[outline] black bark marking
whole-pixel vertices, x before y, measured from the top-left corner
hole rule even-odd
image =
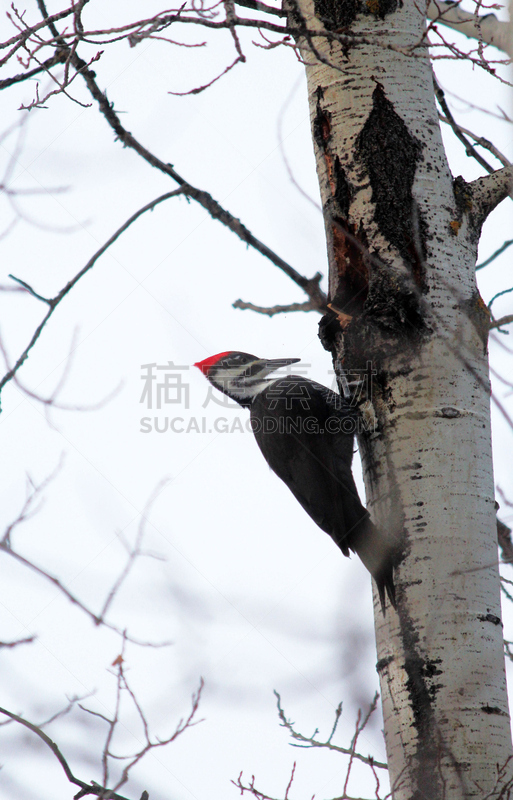
[[[457,235],[465,217],[468,223],[469,240],[473,243],[477,243],[479,240],[482,226],[488,214],[488,210],[483,208],[480,204],[476,204],[473,198],[472,187],[464,180],[462,176],[459,176],[453,180],[453,190],[456,208],[455,217],[449,224],[453,234]]]
[[[360,10],[362,5],[360,0],[315,0],[314,4],[315,14],[322,22],[324,26],[327,30],[338,30],[347,28],[352,24]]]
[[[384,670],[391,663],[395,660],[395,656],[391,655],[388,656],[383,658],[379,660],[376,664],[376,670],[378,674]]]
[[[413,775],[416,787],[410,800],[426,800],[426,787],[430,787],[428,798],[440,798],[444,795],[439,773],[440,755],[436,723],[433,708],[437,692],[441,685],[434,683],[433,678],[443,673],[439,666],[441,659],[428,659],[423,657],[418,650],[419,636],[410,617],[404,610],[404,605],[399,611],[402,638],[405,655],[404,668],[407,674],[406,687],[414,720],[413,724],[417,732],[417,742],[415,762],[413,768]]]
[[[482,711],[487,714],[493,714],[507,717],[508,715],[506,712],[497,707],[487,706],[480,707]]]
[[[329,140],[331,136],[331,115],[328,111],[323,109],[321,105],[321,101],[324,95],[322,88],[318,87],[316,91],[317,97],[316,114],[313,121],[313,137],[317,145],[322,152],[326,154]]]
[[[424,289],[424,271],[423,264],[426,250],[425,246],[427,226],[412,195],[412,188],[417,166],[422,157],[423,144],[411,133],[386,96],[382,85],[377,83],[373,96],[373,108],[356,142],[356,152],[366,166],[372,189],[372,200],[375,205],[375,220],[382,234],[399,252],[410,269],[415,282],[420,289]]]
[[[495,625],[501,625],[501,619],[498,617],[490,613],[485,614],[487,615],[478,615],[478,620],[483,621],[491,622]]]
[[[371,14],[383,20],[386,15],[394,12],[403,5],[402,0],[362,0],[328,0],[314,0],[315,15],[320,19],[326,29],[332,31],[339,31],[349,28],[359,13]]]
[[[346,176],[345,171],[341,165],[339,157],[337,155],[334,162],[333,177],[335,185],[335,191],[333,196],[336,203],[338,212],[344,219],[348,218],[350,204],[352,197],[352,192]]]

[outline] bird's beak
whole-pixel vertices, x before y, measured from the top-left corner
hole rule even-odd
[[[271,360],[267,359],[261,359],[258,363],[262,365],[258,371],[259,377],[264,377],[273,372],[281,368],[301,361],[300,358],[284,358],[280,359],[275,359]],[[251,366],[252,368],[252,373],[254,374],[255,361]]]

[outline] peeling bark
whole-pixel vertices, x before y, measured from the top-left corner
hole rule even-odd
[[[512,778],[511,749],[501,630],[493,475],[491,457],[488,368],[485,348],[490,319],[474,282],[477,241],[484,216],[510,190],[511,172],[501,171],[468,185],[450,175],[439,130],[430,65],[423,56],[407,57],[405,49],[419,41],[425,28],[425,15],[418,4],[293,0],[296,11],[312,29],[323,22],[328,30],[348,29],[357,38],[351,46],[315,39],[319,59],[312,53],[307,36],[298,42],[306,64],[312,128],[323,207],[330,271],[329,312],[321,320],[320,339],[347,371],[365,370],[370,360],[376,376],[365,400],[377,421],[376,432],[362,435],[360,442],[369,507],[374,520],[398,552],[396,580],[399,613],[376,614],[376,636],[388,758],[395,800],[442,800],[483,797],[497,789],[497,765],[504,769],[499,790]]]

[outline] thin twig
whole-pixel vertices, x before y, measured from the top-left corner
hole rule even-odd
[[[497,527],[498,541],[502,554],[502,560],[504,563],[513,564],[513,542],[511,538],[512,530],[504,523],[497,518]]]
[[[315,311],[322,314],[323,313],[323,309],[309,301],[302,303],[293,303],[285,305],[276,305],[272,307],[263,307],[237,299],[232,305],[233,308],[244,310],[249,310],[272,317],[274,314],[293,312],[302,312]]]
[[[62,583],[60,579],[14,550],[12,544],[13,530],[35,514],[38,509],[34,509],[34,503],[40,496],[43,490],[54,480],[62,465],[62,457],[56,469],[43,481],[36,485],[28,475],[28,485],[27,496],[20,512],[15,520],[8,525],[0,542],[0,551],[13,558],[54,585],[72,604],[76,606],[88,616],[96,626],[103,626],[111,630],[133,644],[148,647],[161,647],[170,646],[170,642],[155,643],[138,639],[129,635],[117,626],[107,621],[104,616],[104,611],[97,614],[92,611]],[[140,548],[136,546],[134,556],[129,557],[129,561],[111,590],[104,605],[104,609],[109,607],[114,597],[114,590],[121,585],[130,570],[133,560],[140,552]],[[150,499],[143,512],[143,516],[155,500],[162,487],[160,483]]]
[[[152,166],[166,174],[178,183],[184,193],[205,208],[214,220],[218,220],[233,232],[245,243],[255,249],[267,258],[305,291],[311,302],[324,311],[327,302],[325,294],[320,288],[317,275],[310,279],[302,275],[259,240],[235,217],[218,203],[208,192],[198,189],[190,184],[168,163],[163,162],[143,146],[124,127],[105,93],[100,90],[95,78],[95,73],[89,69],[87,64],[75,51],[71,59],[74,66],[80,73],[93,97],[99,105],[100,111],[123,145],[134,150]],[[65,40],[60,37],[53,23],[49,26],[52,33],[63,47],[67,47]],[[42,15],[47,16],[44,0],[37,0]]]
[[[34,635],[22,639],[10,641],[11,642],[6,642],[0,641],[0,648],[4,648],[11,649],[16,647],[22,644],[27,644],[32,643],[36,640],[36,636]]]
[[[99,615],[101,619],[103,619],[116,595],[128,576],[137,558],[143,554],[141,547],[144,536],[146,524],[148,520],[148,516],[156,500],[165,487],[169,482],[168,477],[159,482],[146,504],[141,514],[135,543],[133,548],[128,548],[128,557],[125,566],[109,592]]]
[[[486,149],[500,161],[503,166],[509,166],[511,163],[501,151],[486,138],[475,134],[466,128],[458,124],[460,132],[467,136],[469,136],[474,140],[475,144]],[[439,119],[445,123],[451,125],[451,122],[441,114],[439,114]]]
[[[102,798],[107,798],[107,789],[94,783],[88,784],[76,777],[73,773],[66,759],[56,743],[38,726],[11,712],[4,708],[0,707],[0,713],[5,715],[14,721],[20,724],[35,733],[52,751],[61,765],[69,782],[81,788],[81,792],[74,797],[83,797],[89,794]],[[113,792],[109,792],[109,797],[113,800],[127,800],[129,799]]]
[[[5,385],[14,377],[27,358],[40,336],[45,326],[58,305],[77,283],[94,265],[100,257],[119,237],[136,220],[147,211],[152,210],[159,204],[170,198],[186,193],[185,188],[181,187],[157,198],[140,209],[127,220],[90,259],[87,263],[66,285],[54,298],[48,299],[35,292],[30,286],[20,279],[14,278],[36,297],[48,304],[49,309],[42,321],[36,329],[29,343],[17,360],[13,367],[9,370],[0,381],[0,393]]]
[[[0,541],[0,546],[3,546],[6,550],[10,550],[12,546],[12,541],[11,539],[13,531],[20,525],[32,517],[33,517],[40,507],[34,508],[34,503],[38,500],[42,493],[56,477],[62,468],[64,461],[64,457],[62,453],[56,467],[41,483],[37,484],[32,480],[31,476],[27,473],[27,477],[26,497],[20,512],[14,521],[8,524]]]
[[[475,149],[471,143],[461,131],[450,110],[445,99],[444,93],[434,77],[433,79],[436,97],[441,108],[444,113],[448,123],[457,137],[465,146],[467,155],[472,157],[489,173],[493,173],[495,170]]]
[[[512,292],[513,291],[513,287],[511,287],[511,288],[503,290],[495,294],[491,299],[487,305],[488,309],[491,309],[492,304],[496,301],[495,300],[499,298],[499,297]]]
[[[490,329],[498,329],[503,326],[509,324],[513,322],[513,314],[507,315],[496,320],[491,321],[489,325]]]
[[[513,244],[513,239],[505,241],[488,259],[476,266],[476,270],[482,269],[488,265],[492,262],[499,256],[508,248]]]
[[[387,763],[378,761],[370,756],[365,756],[357,752],[353,752],[353,748],[346,748],[335,745],[328,739],[325,743],[314,738],[316,731],[312,737],[307,737],[295,730],[292,723],[286,717],[281,705],[281,696],[275,691],[274,693],[277,699],[277,707],[280,720],[280,724],[288,730],[292,738],[303,743],[300,745],[292,745],[298,747],[319,747],[328,749],[350,755],[368,765],[372,764],[377,768],[384,769],[388,769]],[[376,696],[364,721],[367,725],[368,719],[375,709],[377,700]]]

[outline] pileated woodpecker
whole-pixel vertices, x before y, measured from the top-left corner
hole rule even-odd
[[[351,470],[356,412],[340,395],[319,384],[299,376],[289,375],[283,378],[266,379],[268,375],[280,368],[301,361],[297,358],[266,360],[247,353],[227,351],[210,357],[195,364],[215,388],[250,410],[252,428],[257,442],[269,466],[285,483],[305,510],[321,529],[328,533],[346,556],[355,551],[376,581],[383,610],[385,614],[385,589],[393,607],[396,608],[393,576],[393,552],[370,518],[369,514],[360,501]]]

